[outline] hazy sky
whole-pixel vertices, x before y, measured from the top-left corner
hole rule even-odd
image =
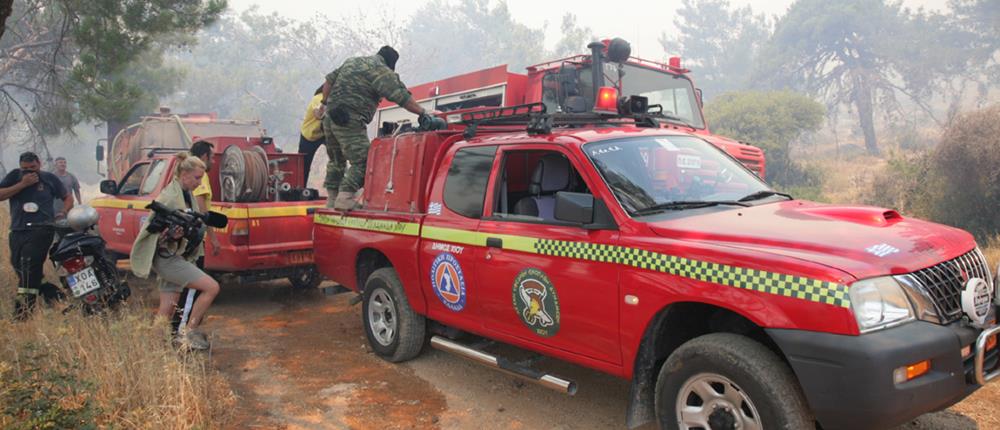
[[[575,13],[580,25],[590,27],[599,38],[622,37],[631,42],[633,55],[653,59],[663,59],[666,55],[657,39],[663,32],[673,30],[673,18],[675,10],[681,6],[681,0],[620,0],[616,1],[518,0],[508,0],[507,4],[515,20],[534,28],[546,27],[546,45],[552,47],[559,38],[561,18],[567,12]],[[396,16],[409,18],[425,1],[350,0],[229,0],[230,7],[238,11],[257,3],[263,11],[274,11],[291,17],[303,19],[319,14],[330,16],[346,15],[355,17],[357,13],[381,7],[394,9]],[[731,0],[731,4],[741,6],[750,4],[755,11],[773,15],[782,14],[794,0]],[[903,0],[904,6],[937,9],[945,8],[946,0]]]

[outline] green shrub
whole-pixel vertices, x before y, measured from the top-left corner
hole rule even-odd
[[[765,151],[768,182],[781,186],[803,186],[816,185],[817,177],[813,172],[790,159],[789,145],[808,133],[815,132],[821,126],[825,113],[823,106],[806,96],[788,91],[742,91],[721,94],[705,107],[705,112],[714,132],[761,147]]]
[[[929,160],[935,195],[931,216],[938,221],[963,228],[982,238],[996,236],[1000,231],[1000,145],[1000,105],[962,114],[954,120],[944,132],[940,144],[930,153]]]

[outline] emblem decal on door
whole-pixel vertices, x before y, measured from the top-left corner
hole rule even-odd
[[[554,287],[546,274],[541,270],[534,268],[526,268],[520,272],[514,280],[513,289],[513,307],[522,321],[536,334],[543,337],[552,337],[557,333],[560,327],[560,312],[558,298]]]
[[[444,306],[453,311],[457,312],[463,310],[466,302],[466,292],[463,272],[456,258],[447,251],[438,255],[432,263],[430,272],[432,285],[437,296]]]
[[[120,226],[122,221],[123,217],[122,211],[118,211],[116,214],[115,219],[116,226]]]

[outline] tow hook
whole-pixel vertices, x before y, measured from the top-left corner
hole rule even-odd
[[[1000,325],[993,325],[984,329],[979,335],[975,343],[975,369],[974,367],[976,383],[980,385],[984,385],[998,376],[1000,376],[1000,368],[995,369],[988,374],[984,373],[984,362],[987,345],[988,340],[995,335],[1000,332]]]

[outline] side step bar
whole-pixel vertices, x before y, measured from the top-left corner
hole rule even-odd
[[[458,355],[478,363],[493,367],[512,375],[517,376],[547,388],[573,396],[577,391],[576,383],[523,366],[501,357],[497,357],[452,341],[440,336],[432,336],[430,343],[433,348]]]

